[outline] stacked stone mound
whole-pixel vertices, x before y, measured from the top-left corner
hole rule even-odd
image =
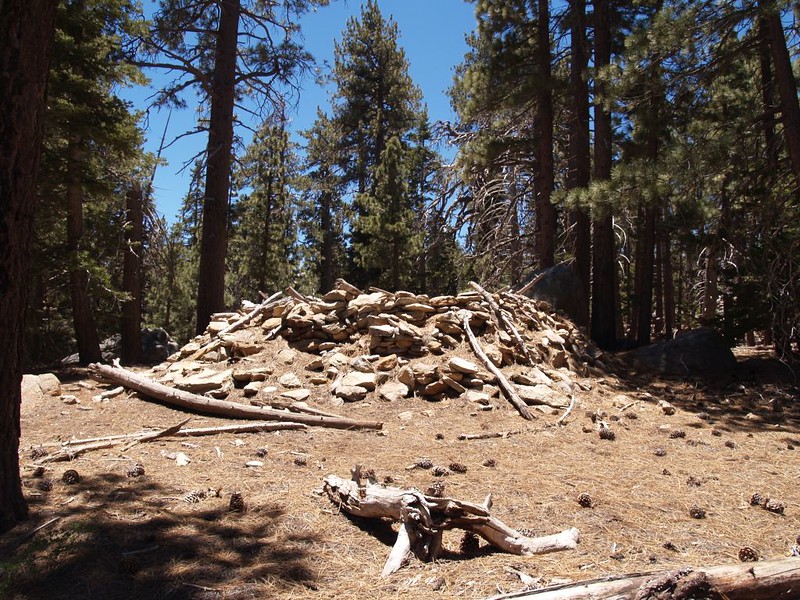
[[[496,378],[472,352],[463,325],[465,318],[489,360],[516,384],[519,395],[527,404],[566,407],[576,378],[594,374],[604,367],[602,354],[571,321],[553,312],[547,304],[508,292],[492,295],[493,301],[518,331],[526,349],[520,348],[480,292],[432,297],[401,291],[393,293],[373,288],[365,293],[342,281],[322,298],[307,298],[295,292],[277,301],[237,331],[223,333],[247,312],[215,314],[205,334],[186,346],[161,368],[160,380],[190,391],[231,399],[242,396],[255,403],[280,405],[282,401],[331,400],[335,403],[361,400],[373,393],[390,402],[415,394],[434,401],[463,395],[491,409],[491,398],[497,395]]]

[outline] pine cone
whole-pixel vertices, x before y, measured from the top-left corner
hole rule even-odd
[[[40,478],[44,475],[45,471],[45,467],[41,466],[37,466],[32,473],[32,477],[35,478]]]
[[[577,501],[579,505],[585,508],[591,508],[593,505],[593,501],[591,497],[588,493],[582,493],[578,496]]]
[[[444,497],[445,487],[445,483],[442,481],[435,481],[426,490],[425,495],[438,498]]]
[[[427,470],[432,468],[433,464],[431,460],[427,458],[420,458],[415,461],[414,466],[418,468]]]
[[[206,497],[206,492],[202,490],[192,490],[184,495],[182,498],[183,501],[190,504],[195,504],[199,502]]]
[[[768,499],[763,497],[760,493],[756,492],[751,495],[749,502],[751,506],[765,506],[768,500]]]
[[[137,463],[126,472],[127,477],[136,478],[141,476],[145,474],[145,470],[142,464]]]
[[[43,479],[37,482],[37,486],[39,490],[47,492],[51,491],[53,487],[53,483],[51,479]]]
[[[759,556],[756,550],[750,546],[745,546],[740,548],[738,552],[738,557],[741,562],[753,562],[759,560]]]
[[[475,533],[470,531],[466,531],[463,536],[461,541],[460,548],[461,554],[468,555],[474,555],[479,550],[480,544],[480,537]]]
[[[234,512],[244,512],[246,508],[244,500],[242,494],[238,492],[233,492],[230,499],[229,506],[229,511]]]
[[[308,461],[306,457],[304,456],[298,456],[294,458],[294,464],[297,466],[306,466]]]
[[[440,477],[444,477],[450,475],[451,471],[446,467],[438,465],[436,465],[431,468],[431,472],[433,476]]]
[[[69,469],[63,473],[62,477],[62,481],[67,484],[71,485],[80,482],[81,477],[77,471],[73,469]]]
[[[255,455],[259,458],[263,458],[267,456],[268,452],[267,448],[258,448],[255,453]]]
[[[768,499],[763,506],[767,511],[778,514],[784,514],[785,509],[785,505],[781,502],[774,500]]]
[[[604,440],[613,441],[617,438],[614,431],[607,427],[602,427],[599,432],[599,437]]]
[[[697,505],[692,505],[689,510],[689,514],[692,518],[699,519],[704,519],[706,516],[706,510]]]
[[[463,474],[467,472],[467,468],[464,464],[457,462],[452,462],[454,463],[450,463],[449,468],[452,472]]]
[[[684,430],[677,429],[669,433],[669,438],[672,439],[685,438],[686,434]]]
[[[37,460],[44,457],[48,455],[48,451],[44,448],[40,446],[32,449],[30,455],[31,460]]]
[[[491,468],[497,467],[497,463],[495,459],[491,458],[488,458],[490,459],[486,459],[483,463],[483,466]]]

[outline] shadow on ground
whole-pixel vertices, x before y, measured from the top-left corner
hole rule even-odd
[[[776,358],[771,353],[764,352],[738,358],[736,371],[725,377],[708,378],[700,376],[672,377],[641,372],[621,371],[616,372],[627,389],[639,389],[650,393],[655,401],[665,400],[683,410],[696,413],[698,417],[697,427],[709,425],[722,430],[750,433],[780,428],[787,433],[786,444],[797,446],[800,451],[800,366],[786,363]]]
[[[316,589],[315,576],[308,556],[317,541],[314,535],[296,533],[284,522],[285,512],[278,505],[252,506],[245,513],[229,512],[227,498],[211,498],[190,506],[144,478],[134,479],[104,474],[84,479],[69,490],[72,500],[54,504],[46,495],[30,497],[31,518],[0,539],[0,599],[169,599],[264,598],[264,585]],[[55,517],[60,519],[32,534],[36,527]],[[67,484],[54,482],[55,493]]]

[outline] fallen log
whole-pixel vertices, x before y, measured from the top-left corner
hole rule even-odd
[[[262,421],[228,425],[199,428],[183,428],[169,435],[169,437],[192,437],[205,436],[226,433],[255,433],[282,430],[306,430],[308,426],[300,423]],[[148,431],[134,433],[119,434],[101,437],[61,441],[61,446],[78,446],[91,443],[116,441],[120,443],[127,440],[135,439],[154,432]]]
[[[440,551],[443,531],[458,528],[475,533],[500,550],[514,554],[527,556],[576,548],[580,535],[575,527],[553,535],[535,538],[529,537],[507,525],[490,514],[491,495],[480,505],[454,499],[428,496],[414,489],[405,489],[361,481],[360,470],[358,466],[353,469],[353,478],[349,480],[333,475],[324,478],[324,490],[333,504],[349,514],[367,518],[389,518],[402,524],[394,547],[384,566],[383,577],[399,569],[411,553],[424,561],[435,560]]]
[[[535,362],[527,345],[518,330],[489,292],[475,282],[471,281],[467,284],[480,293],[495,315],[498,322],[514,340],[519,350],[525,357],[529,365],[533,365]]]
[[[100,449],[110,448],[130,440],[130,438],[115,438],[96,441],[77,446],[68,446],[64,447],[56,453],[44,456],[37,461],[38,464],[42,464],[54,462],[70,461],[87,452]],[[161,430],[146,432],[139,434],[123,448],[119,451],[124,451],[138,443],[151,441],[169,435],[173,435],[180,430],[182,426],[191,419],[187,419],[175,425]]]
[[[234,418],[254,419],[296,423],[342,429],[382,429],[382,422],[358,421],[342,417],[333,417],[313,415],[270,409],[213,399],[170,387],[122,368],[94,363],[88,366],[92,376],[98,378],[115,382],[161,402],[202,413]]]
[[[693,598],[712,600],[787,600],[800,598],[800,559],[795,557],[772,560],[724,565],[696,569],[688,568],[671,571],[644,574],[640,573],[553,586],[536,590],[519,592],[494,596],[491,600],[511,599],[528,600],[592,600],[600,598],[607,600],[654,600],[664,598],[675,600],[689,600]]]
[[[490,372],[497,378],[498,384],[511,404],[516,408],[522,417],[528,420],[532,420],[536,418],[529,410],[526,404],[519,396],[516,391],[500,370],[491,361],[481,347],[469,325],[470,315],[469,311],[462,311],[462,326],[467,335],[472,350]]]

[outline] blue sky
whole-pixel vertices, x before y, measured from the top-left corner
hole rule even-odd
[[[465,35],[474,29],[474,5],[464,0],[377,0],[385,18],[391,17],[398,25],[401,46],[405,51],[412,79],[422,90],[431,121],[453,119],[446,92],[451,83],[455,66],[462,61],[466,48]],[[161,155],[169,163],[158,168],[153,186],[158,210],[170,221],[174,220],[189,186],[188,169],[181,173],[182,165],[205,146],[203,135],[196,135],[176,142]],[[305,46],[320,63],[333,64],[334,41],[340,38],[349,17],[359,15],[362,2],[353,0],[332,0],[330,5],[305,15],[301,21]],[[194,106],[185,111],[172,111],[167,128],[168,111],[151,112],[148,124],[146,149],[156,152],[166,126],[168,141],[192,127],[195,117]],[[297,109],[290,113],[293,132],[310,128],[316,115],[317,106],[328,108],[328,91],[315,84],[312,77],[303,80]],[[153,90],[139,89],[127,91],[124,95],[133,102],[135,108],[144,108],[145,99]],[[149,73],[155,86],[159,81],[159,74]],[[146,1],[146,9],[154,2]],[[255,128],[259,123],[250,123]]]

